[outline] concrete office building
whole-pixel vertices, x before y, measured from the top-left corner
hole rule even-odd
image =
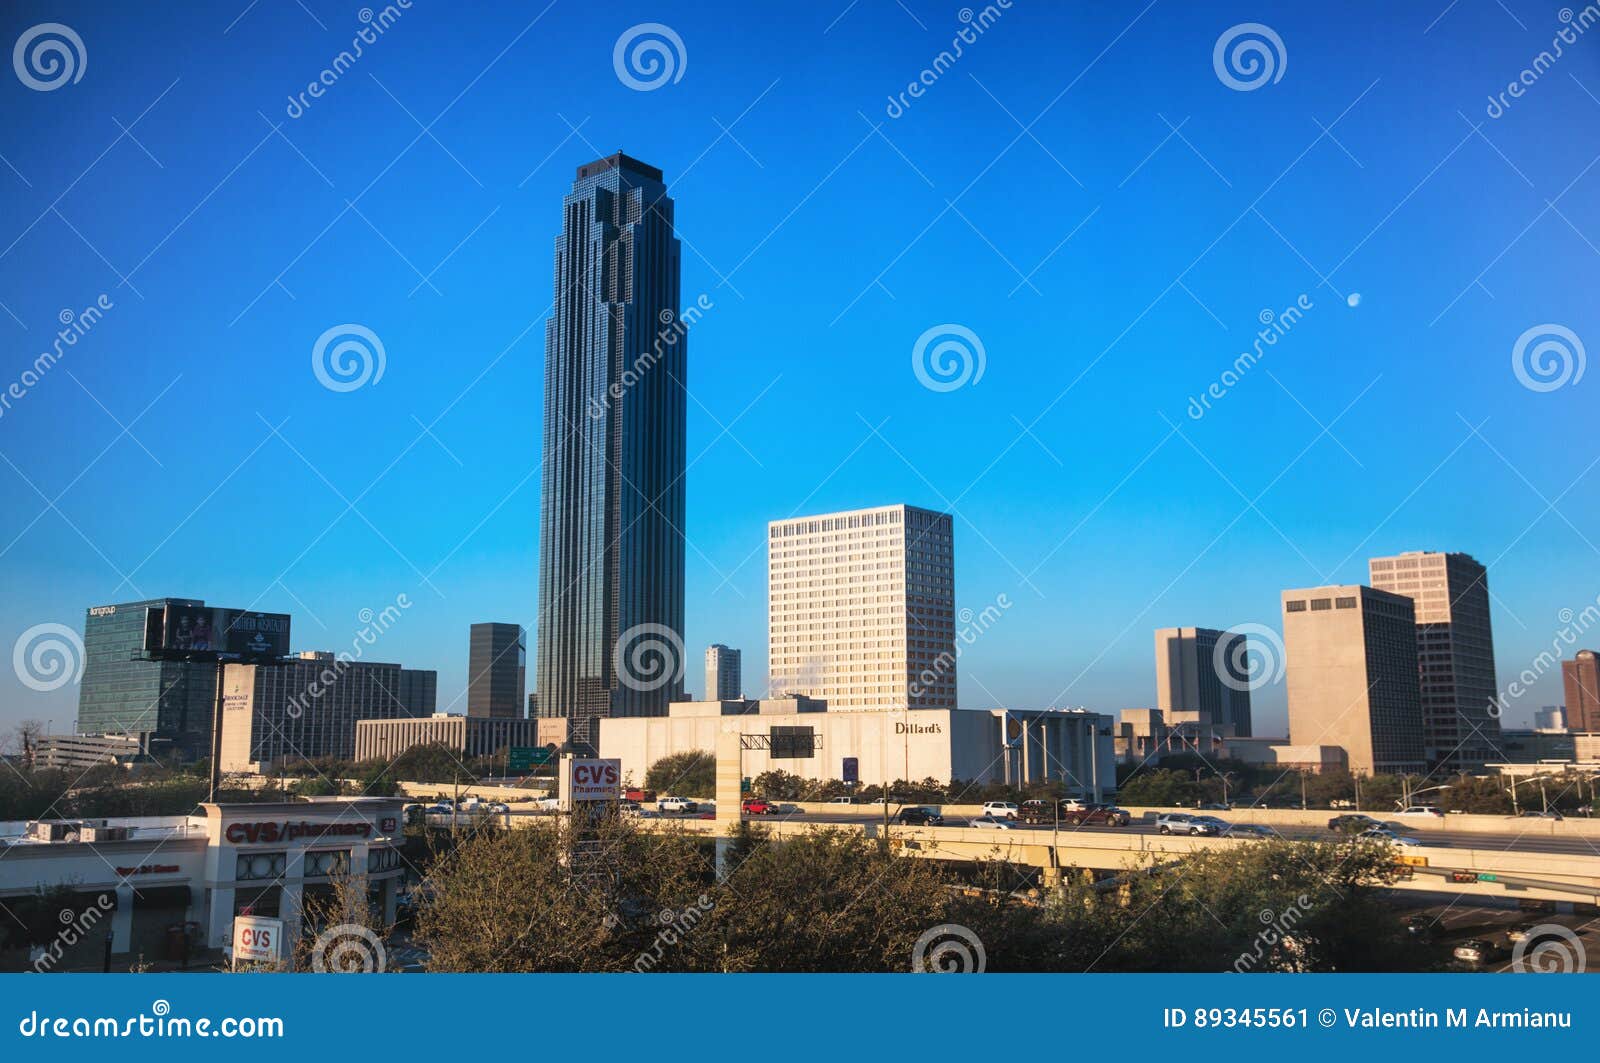
[[[1563,683],[1565,691],[1567,728],[1574,732],[1600,732],[1600,654],[1593,650],[1579,650],[1572,659],[1562,662]]]
[[[209,755],[211,722],[215,708],[215,664],[133,659],[144,650],[146,608],[170,605],[204,607],[202,600],[167,598],[97,606],[87,610],[84,628],[84,667],[80,686],[76,731],[81,734],[150,735],[171,743],[180,755],[187,758]]]
[[[848,780],[853,773],[861,785],[880,785],[900,779],[1024,784],[1048,780],[1064,781],[1072,794],[1091,800],[1104,800],[1115,792],[1116,778],[1111,717],[1082,711],[1034,710],[838,710],[810,698],[777,698],[768,700],[674,703],[665,718],[609,719],[601,723],[601,756],[621,758],[624,776],[641,783],[649,767],[662,757],[698,749],[714,754],[723,726],[736,726],[745,737],[741,773],[749,778],[775,768],[812,780]]]
[[[330,652],[305,652],[289,662],[271,666],[229,664],[224,672],[223,724],[220,765],[224,772],[260,773],[300,761],[327,757],[354,759],[356,723],[361,720],[428,716],[434,711],[437,691],[436,672],[405,669],[396,664],[341,660]]]
[[[555,242],[553,308],[546,331],[536,688],[543,713],[571,719],[573,744],[582,752],[594,749],[602,717],[663,714],[682,689],[682,660],[667,666],[665,682],[631,680],[621,669],[634,639],[651,638],[683,648],[687,320],[680,310],[680,243],[674,232],[674,207],[659,170],[620,153],[581,166],[563,204],[563,227]]]
[[[1505,757],[1500,745],[1500,720],[1490,712],[1497,693],[1486,569],[1467,554],[1420,551],[1369,560],[1371,586],[1412,598],[1416,612],[1425,759],[1446,771],[1468,770]]]
[[[742,683],[742,652],[719,643],[708,647],[705,656],[705,687],[706,699],[716,701],[741,700],[743,696]]]
[[[527,719],[487,718],[445,714],[436,714],[424,719],[362,720],[355,726],[355,760],[376,758],[391,762],[412,747],[440,744],[464,759],[497,755],[509,747],[565,747],[567,740],[567,721],[559,718]]]
[[[1155,657],[1158,707],[1165,713],[1194,712],[1233,736],[1248,737],[1252,734],[1250,678],[1244,669],[1247,642],[1244,634],[1198,627],[1160,628],[1155,633]]]
[[[467,715],[472,717],[519,718],[523,717],[526,686],[526,632],[520,625],[505,623],[474,623],[470,629]]]
[[[34,765],[39,768],[80,770],[101,765],[114,765],[124,767],[150,762],[162,762],[171,756],[170,743],[146,732],[134,735],[105,734],[101,735],[56,735],[42,736],[35,740],[31,750]]]
[[[1563,733],[1567,731],[1565,712],[1564,708],[1559,706],[1546,706],[1534,712],[1534,729],[1539,732],[1552,733]]]
[[[1425,772],[1421,705],[1417,663],[1416,613],[1411,598],[1359,585],[1284,590],[1282,597],[1286,654],[1290,741],[1299,746],[1339,746],[1345,751],[1350,771],[1362,774]]]
[[[940,709],[956,707],[956,662],[952,518],[944,514],[902,504],[772,522],[769,526],[769,667],[773,694],[799,694],[825,699],[834,710],[887,709]]]

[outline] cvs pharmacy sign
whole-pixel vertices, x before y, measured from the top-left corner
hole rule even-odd
[[[621,784],[620,759],[574,759],[564,762],[568,765],[567,778],[567,799],[573,802],[610,801],[619,799]]]
[[[281,919],[249,916],[236,916],[234,920],[232,949],[234,962],[263,962],[276,963],[282,959],[282,945],[283,925]]]

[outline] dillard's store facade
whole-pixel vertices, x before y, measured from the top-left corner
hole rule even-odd
[[[48,908],[49,919],[22,919],[31,929],[21,932],[13,919],[0,959],[5,970],[100,970],[106,962],[106,941],[109,935],[111,970],[124,970],[134,962],[181,964],[231,945],[233,917],[240,914],[282,918],[290,941],[308,893],[328,889],[335,878],[363,875],[386,924],[394,920],[398,890],[404,878],[402,798],[326,798],[292,802],[201,805],[202,815],[0,824],[0,903],[26,913]]]

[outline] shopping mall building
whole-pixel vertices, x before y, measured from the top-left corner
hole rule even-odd
[[[1046,781],[1064,782],[1071,794],[1090,800],[1107,800],[1116,790],[1113,718],[1083,710],[937,709],[830,711],[825,701],[800,696],[775,699],[672,703],[667,716],[614,718],[600,720],[600,756],[620,759],[624,777],[642,785],[650,766],[665,756],[696,750],[714,753],[725,717],[741,717],[741,773],[748,777],[779,769],[808,779],[854,781],[866,787],[900,779],[1008,783],[1019,786]]]
[[[325,798],[290,802],[202,805],[198,815],[0,823],[0,904],[17,916],[47,905],[50,941],[16,928],[34,920],[13,918],[0,933],[3,970],[33,969],[43,949],[50,970],[101,969],[109,935],[112,970],[126,969],[134,961],[182,963],[196,953],[230,946],[233,917],[240,914],[284,918],[287,931],[299,921],[305,903],[345,874],[363,874],[386,923],[394,920],[398,888],[404,879],[402,798]]]

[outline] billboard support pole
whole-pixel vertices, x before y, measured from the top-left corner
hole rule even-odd
[[[215,803],[220,781],[221,732],[223,713],[225,663],[219,659],[216,664],[215,693],[211,739],[211,753],[209,773],[209,790],[208,803]]]

